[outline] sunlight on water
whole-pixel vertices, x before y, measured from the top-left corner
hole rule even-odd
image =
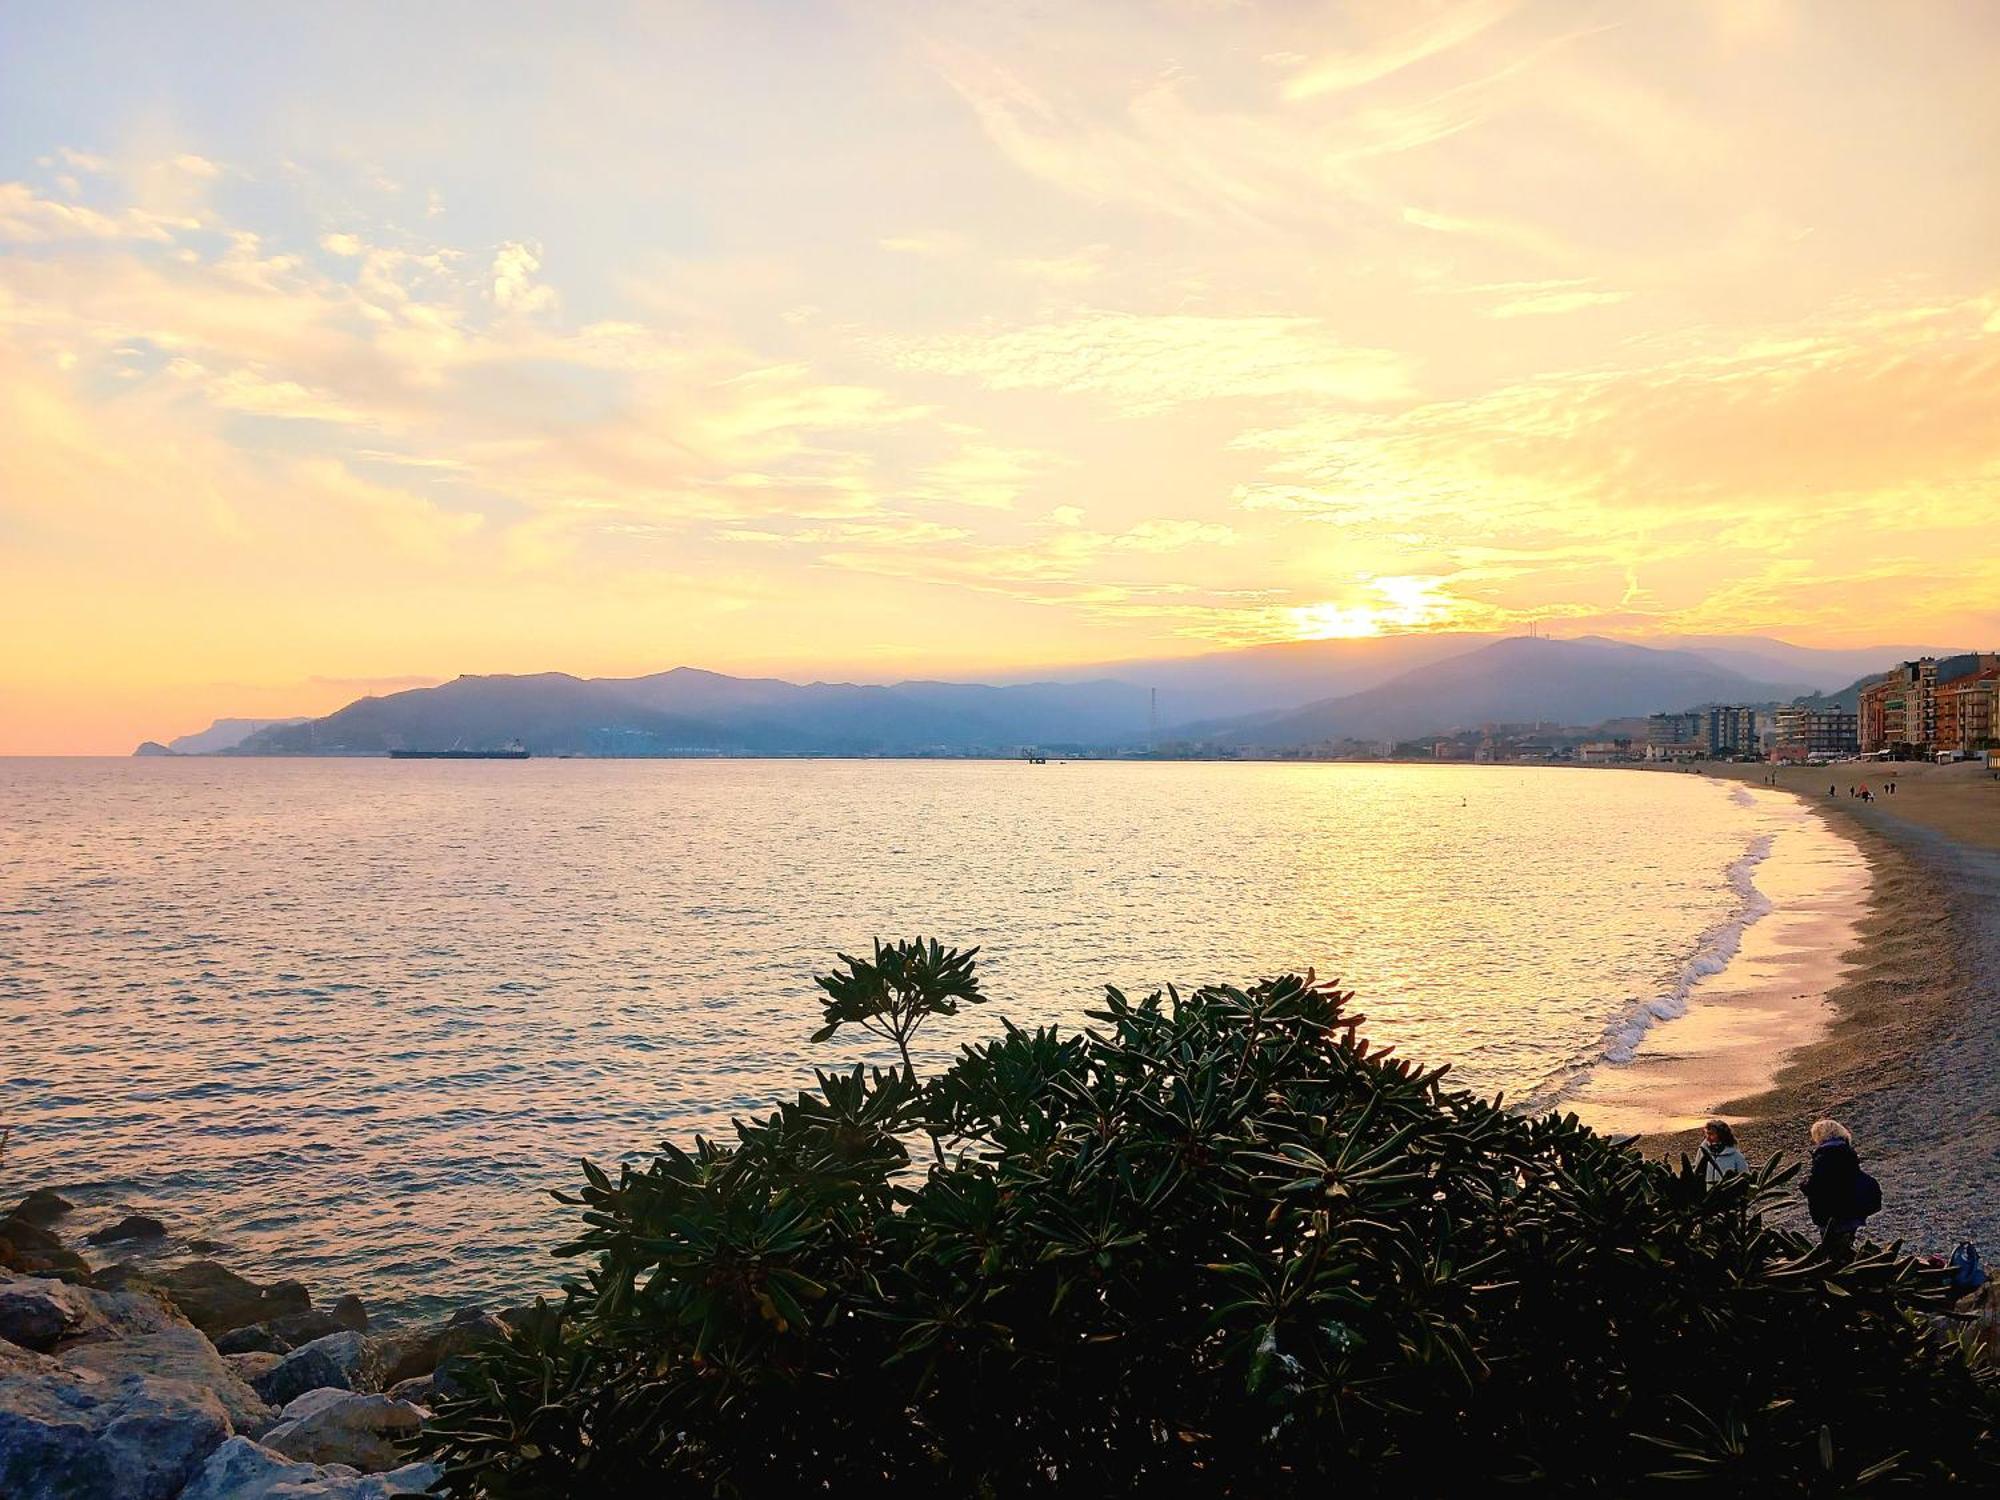
[[[501,1298],[548,1286],[563,1213],[541,1191],[574,1180],[574,1158],[644,1154],[658,1139],[717,1127],[858,1052],[807,1046],[817,1015],[810,978],[838,948],[864,952],[871,935],[921,933],[979,945],[991,1005],[924,1039],[927,1063],[1011,1019],[1075,1023],[1107,981],[1131,991],[1314,967],[1359,989],[1369,1034],[1489,1090],[1545,1097],[1638,1037],[1635,1018],[1668,1013],[1759,900],[1745,873],[1796,805],[1684,776],[1509,768],[1302,765],[540,761],[523,763],[157,761],[0,763],[0,1122],[15,1127],[4,1188],[48,1184],[159,1211],[181,1231],[223,1240],[231,1264],[411,1311],[428,1291]]]

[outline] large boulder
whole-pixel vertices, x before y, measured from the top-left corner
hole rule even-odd
[[[218,1351],[226,1355],[255,1352],[281,1355],[290,1352],[294,1346],[292,1341],[276,1333],[270,1325],[253,1324],[218,1335],[213,1339]],[[336,1327],[321,1332],[338,1331]]]
[[[164,1239],[166,1232],[165,1225],[156,1218],[141,1214],[130,1214],[115,1223],[96,1230],[85,1236],[86,1242],[95,1245]]]
[[[0,1271],[0,1299],[0,1340],[37,1352],[49,1352],[63,1336],[81,1326],[89,1309],[80,1289],[64,1282],[41,1278],[15,1277]]]
[[[81,1282],[90,1280],[90,1268],[83,1258],[66,1247],[58,1236],[42,1225],[22,1216],[17,1210],[0,1222],[0,1268],[22,1273],[55,1276],[64,1280]]]
[[[228,1415],[232,1431],[255,1436],[269,1428],[276,1414],[195,1328],[182,1324],[155,1332],[59,1345],[56,1353],[61,1363],[71,1369],[92,1371],[113,1378],[136,1374],[209,1392]]]
[[[477,1306],[459,1309],[449,1319],[384,1336],[382,1343],[383,1383],[387,1386],[432,1373],[468,1352],[508,1336],[508,1324]]]
[[[83,1497],[115,1497],[119,1500],[173,1500],[202,1468],[203,1460],[230,1436],[229,1417],[214,1393],[142,1374],[113,1376],[90,1370],[65,1368],[44,1357],[26,1355],[27,1362],[0,1363],[0,1494],[11,1500],[79,1500]]]
[[[392,1497],[425,1493],[439,1480],[437,1467],[422,1463],[410,1464],[383,1474],[363,1474],[344,1464],[320,1465],[295,1462],[243,1438],[231,1438],[211,1453],[199,1475],[181,1493],[180,1500],[388,1500]]]
[[[225,1363],[243,1380],[254,1387],[256,1382],[276,1368],[283,1360],[283,1354],[256,1351],[244,1353],[224,1353],[222,1357]]]
[[[310,1295],[302,1284],[290,1280],[262,1287],[212,1261],[197,1261],[147,1273],[147,1279],[167,1294],[195,1327],[212,1337],[240,1327],[307,1312],[311,1305]]]
[[[44,1353],[58,1347],[158,1332],[185,1322],[156,1298],[136,1293],[116,1293],[45,1277],[23,1277],[0,1271],[0,1338]]]
[[[349,1330],[316,1339],[285,1355],[278,1365],[254,1384],[259,1396],[280,1408],[307,1391],[324,1388],[352,1391],[373,1391],[381,1389],[383,1372],[380,1353],[366,1336]]]
[[[73,1210],[75,1206],[71,1201],[46,1188],[40,1188],[29,1192],[8,1216],[38,1227],[49,1228],[58,1220]]]
[[[297,1397],[284,1408],[277,1423],[260,1440],[264,1446],[291,1459],[318,1464],[341,1463],[369,1473],[393,1470],[404,1462],[395,1444],[416,1434],[429,1414],[425,1408],[387,1396],[319,1388]]]

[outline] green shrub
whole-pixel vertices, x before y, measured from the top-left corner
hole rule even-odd
[[[1999,1481],[1992,1392],[1932,1321],[1947,1299],[1939,1280],[1889,1249],[1831,1268],[1804,1239],[1761,1218],[1796,1170],[1774,1164],[1713,1187],[1561,1117],[1519,1118],[1361,1040],[1347,993],[1294,977],[1131,1000],[1112,989],[1084,1035],[1009,1027],[927,1083],[908,1068],[836,1072],[723,1144],[668,1145],[646,1170],[584,1168],[581,1235],[559,1252],[591,1259],[565,1300],[486,1357],[474,1396],[446,1407],[426,1438],[456,1496],[768,1495],[790,1491],[911,1495],[1458,1494],[1474,1480],[1560,1494],[1702,1493],[1767,1497]],[[904,999],[932,1011],[977,996],[969,955],[897,944],[828,983],[827,1023],[879,1015],[884,973],[922,977]]]

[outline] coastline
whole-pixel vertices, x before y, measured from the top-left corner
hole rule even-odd
[[[1918,766],[1785,768],[1776,782],[1860,848],[1872,869],[1869,900],[1844,950],[1821,955],[1841,972],[1825,999],[1831,1015],[1823,1033],[1785,1057],[1769,1087],[1717,1101],[1715,1112],[1736,1121],[1745,1153],[1758,1164],[1776,1152],[1801,1157],[1810,1121],[1829,1114],[1850,1125],[1865,1163],[1884,1185],[1885,1207],[1870,1227],[1875,1237],[1941,1253],[1966,1237],[1990,1245],[2000,1241],[2000,1031],[1992,1025],[2000,990],[2000,785],[1973,767]],[[1692,1153],[1699,1133],[1691,1129],[1642,1136],[1647,1154]],[[1771,767],[1721,764],[1703,767],[1705,775],[1757,785]],[[1866,804],[1844,795],[1848,780],[1878,787],[1894,773],[1899,793]]]

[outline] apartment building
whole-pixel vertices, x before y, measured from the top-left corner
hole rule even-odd
[[[1836,709],[1824,709],[1793,705],[1776,711],[1774,758],[1792,761],[1853,755],[1859,747],[1857,713]]]
[[[2000,744],[2000,656],[1988,654],[1969,659],[1975,664],[1969,670],[1941,677],[1935,689],[1935,733],[1930,748],[1934,751],[1954,750],[1969,754]]]
[[[1904,662],[1860,690],[1858,705],[1858,734],[1861,752],[1870,754],[1882,751],[1927,751],[1935,737],[1935,687],[1938,664],[1934,657]]]
[[[1860,749],[1865,753],[1887,752],[1927,754],[1939,749],[1969,750],[1982,747],[1995,735],[1994,678],[2000,678],[2000,653],[1976,653],[1941,659],[1929,658],[1905,662],[1860,690],[1858,708]]]

